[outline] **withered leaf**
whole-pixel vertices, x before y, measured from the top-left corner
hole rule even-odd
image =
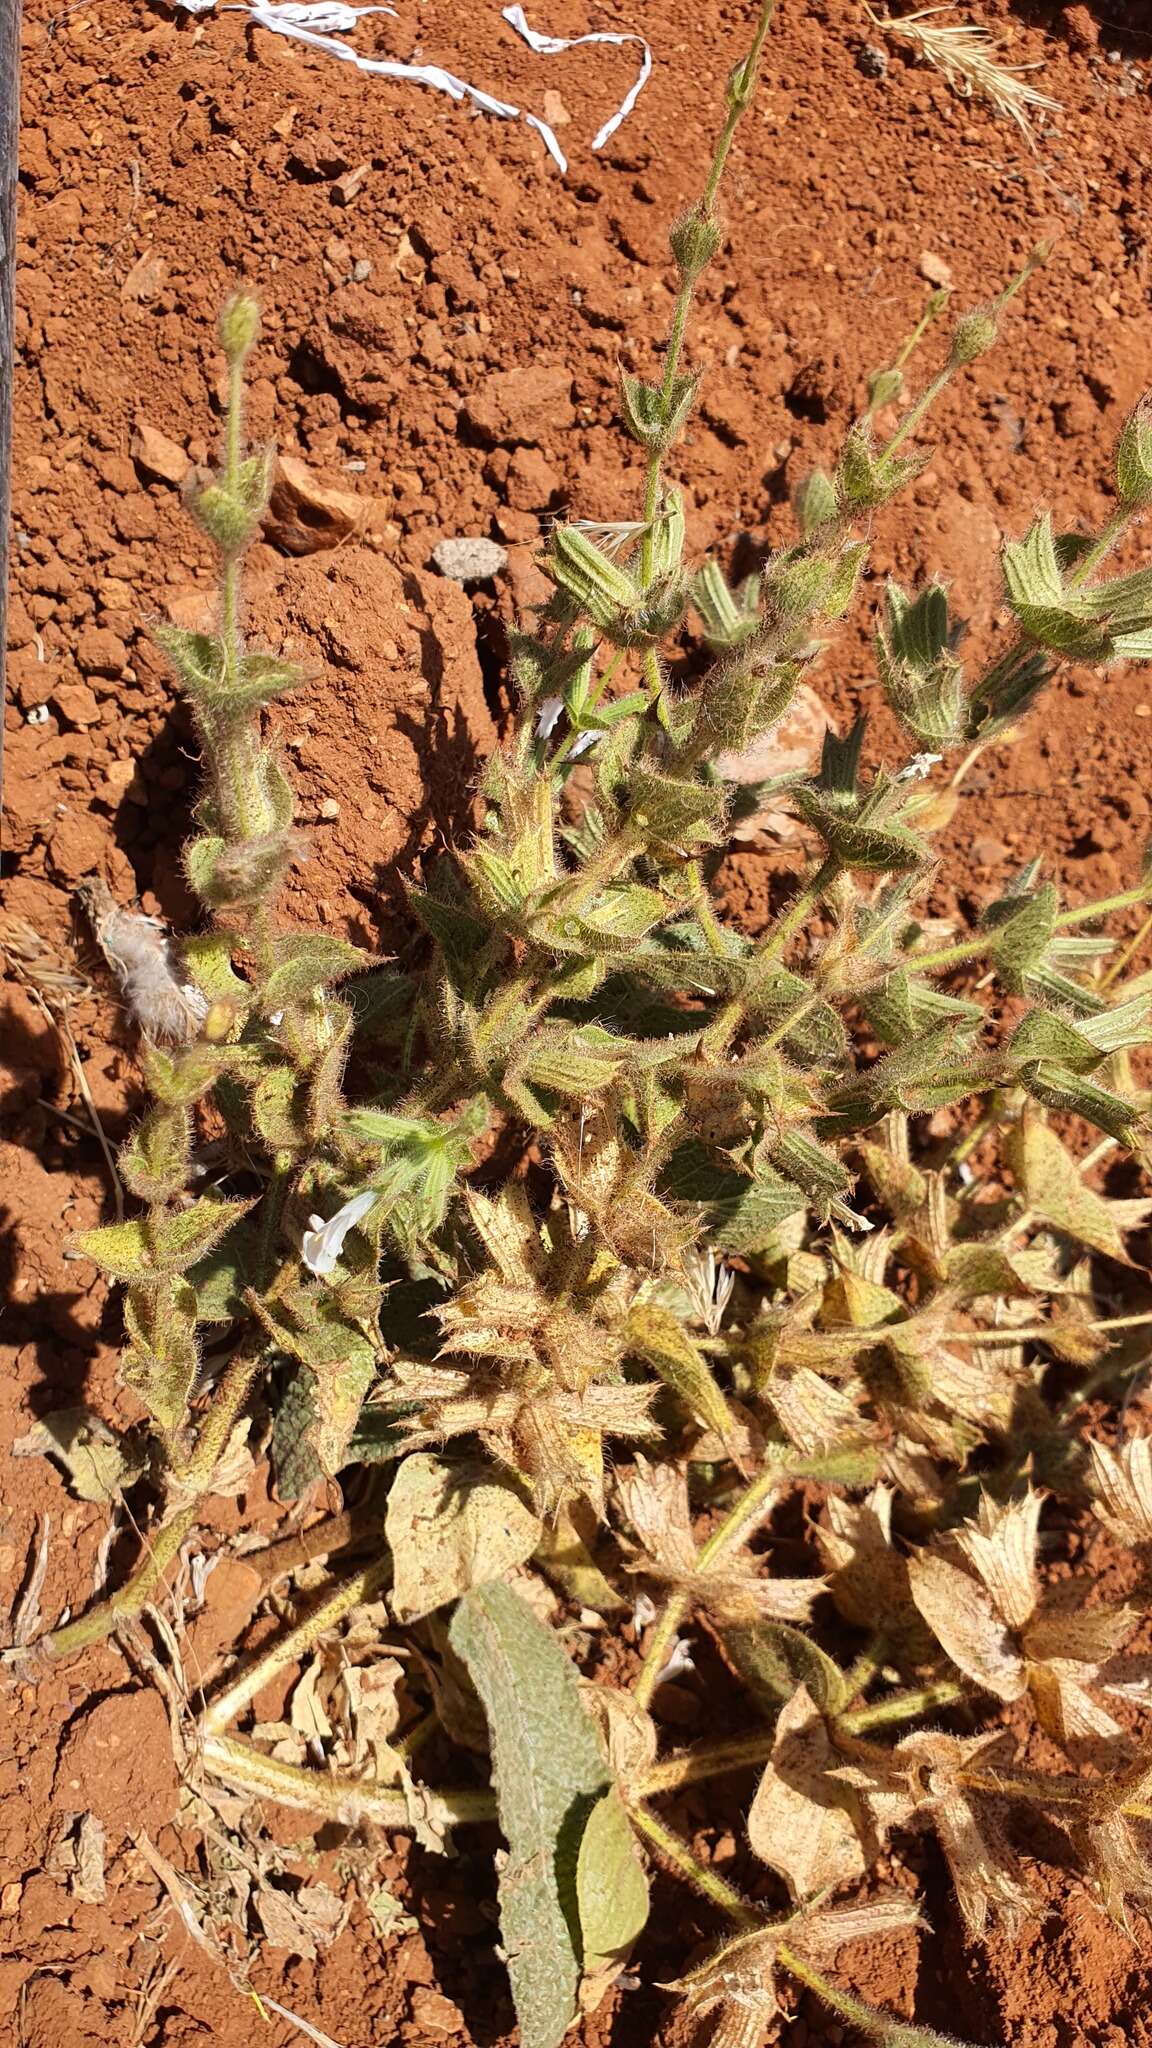
[[[784,1876],[795,1899],[802,1902],[827,1887],[864,1874],[866,1865],[862,1844],[849,1808],[851,1795],[827,1774],[840,1761],[823,1718],[805,1687],[800,1686],[780,1713],[772,1757],[764,1770],[748,1816],[748,1837],[755,1854]]]
[[[536,1548],[543,1527],[511,1480],[504,1480],[488,1466],[465,1460],[450,1462],[419,1451],[402,1462],[393,1481],[386,1510],[386,1533],[393,1560],[392,1608],[400,1622],[416,1620],[451,1602],[474,1585],[495,1579],[523,1564]]]
[[[1055,1132],[1035,1116],[1028,1114],[1010,1130],[1005,1142],[1005,1156],[1014,1173],[1028,1207],[1061,1232],[1123,1264],[1133,1264],[1124,1241],[1125,1233],[1141,1226],[1152,1212],[1152,1203],[1147,1200],[1122,1200],[1103,1197],[1086,1186],[1078,1167]]]
[[[925,1551],[910,1560],[909,1571],[913,1601],[948,1656],[968,1677],[1006,1701],[1021,1697],[1027,1688],[1024,1663],[1011,1634],[994,1607],[987,1589],[966,1571],[933,1552]]]
[[[1095,1513],[1120,1543],[1152,1543],[1152,1438],[1127,1438],[1116,1451],[1093,1438],[1086,1445],[1090,1461],[1089,1483],[1094,1499]]]
[[[36,1421],[31,1428],[11,1444],[12,1457],[44,1456],[64,1466],[73,1492],[82,1500],[103,1504],[118,1500],[124,1487],[139,1477],[147,1460],[142,1446],[132,1446],[106,1426],[93,1410],[80,1406],[54,1411]]]
[[[953,1532],[953,1538],[989,1590],[996,1610],[1011,1627],[1020,1629],[1034,1611],[1038,1594],[1035,1567],[1036,1537],[1044,1498],[1031,1488],[1022,1499],[1001,1504],[982,1493],[977,1522],[962,1522]]]

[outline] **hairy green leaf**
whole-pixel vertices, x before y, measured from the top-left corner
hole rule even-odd
[[[610,1788],[610,1778],[597,1735],[580,1699],[576,1673],[553,1632],[511,1587],[499,1582],[471,1590],[461,1601],[450,1628],[450,1644],[463,1660],[482,1701],[489,1728],[500,1824],[509,1848],[499,1886],[502,1942],[506,1953],[523,2048],[558,2048],[576,2014],[583,1957],[577,1876],[581,1841],[593,1810]]]

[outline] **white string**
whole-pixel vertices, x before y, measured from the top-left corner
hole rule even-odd
[[[642,51],[641,67],[637,78],[614,115],[600,128],[591,145],[594,151],[601,149],[632,111],[651,73],[653,60],[650,46],[643,36],[634,32],[597,31],[566,39],[546,35],[529,27],[522,6],[518,4],[503,8],[503,17],[526,42],[533,51],[540,54],[558,54],[586,44],[604,44],[621,45],[632,42],[640,44]]]
[[[393,7],[380,4],[356,6],[345,0],[245,0],[245,4],[229,4],[226,11],[244,11],[257,25],[350,64],[365,74],[421,84],[445,93],[458,102],[467,100],[495,118],[522,120],[539,134],[548,152],[564,174],[569,163],[550,124],[528,110],[498,98],[439,65],[407,63],[399,60],[361,55],[339,32],[353,31],[362,17],[374,14],[396,15]],[[644,36],[631,32],[598,31],[567,39],[546,35],[528,26],[522,5],[505,7],[502,17],[536,54],[556,54],[586,44],[638,44],[643,52],[638,76],[616,112],[600,128],[590,146],[599,151],[630,114],[652,70],[652,52]],[[196,15],[212,10],[217,0],[175,0],[175,4]]]

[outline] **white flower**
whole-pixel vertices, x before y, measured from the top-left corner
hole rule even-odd
[[[376,1189],[366,1189],[352,1197],[327,1221],[319,1215],[309,1216],[309,1228],[303,1233],[301,1249],[304,1263],[313,1274],[326,1278],[332,1274],[342,1253],[345,1239],[349,1231],[363,1219],[379,1198]]]
[[[579,734],[570,750],[570,759],[576,759],[596,744],[603,735],[602,730],[588,730]]]
[[[550,737],[557,723],[563,709],[563,699],[556,696],[551,696],[541,700],[538,709],[536,732],[537,738],[546,739]]]
[[[904,768],[897,772],[895,780],[901,782],[922,779],[928,775],[932,767],[940,763],[943,758],[939,753],[923,752],[913,757]]]

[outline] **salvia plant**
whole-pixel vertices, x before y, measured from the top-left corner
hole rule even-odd
[[[666,473],[698,391],[684,348],[696,285],[724,242],[716,195],[770,26],[771,3],[728,82],[723,126],[702,196],[670,231],[679,291],[660,378],[623,378],[623,421],[647,457],[645,496],[632,525],[558,524],[544,556],[554,595],[511,646],[520,722],[483,773],[484,820],[467,849],[406,884],[424,944],[404,967],[277,920],[277,892],[297,852],[291,792],[261,717],[296,677],[243,641],[240,564],[267,500],[270,454],[244,446],[241,390],[258,310],[238,295],[220,321],[230,380],[224,462],[189,502],[221,560],[218,630],[161,634],[202,741],[205,786],[185,864],[205,928],[177,945],[119,912],[105,924],[108,955],[147,997],[143,1062],[154,1102],[119,1159],[139,1213],[79,1241],[125,1292],[124,1378],[150,1419],[122,1448],[127,1473],[150,1470],[161,1497],[143,1563],[112,1598],[46,1637],[39,1655],[60,1658],[139,1615],[218,1490],[234,1489],[265,1429],[282,1496],[376,1465],[385,1509],[376,1550],[204,1708],[198,1762],[209,1778],[344,1822],[414,1829],[435,1844],[452,1828],[499,1820],[501,1934],[525,2048],[551,2048],[614,1981],[646,1921],[652,1862],[703,1893],[726,1931],[677,1987],[722,2048],[759,2048],[788,1981],[894,2048],[919,2048],[942,2037],[860,2004],[836,1965],[844,1945],[921,1921],[914,1897],[865,1882],[893,1836],[934,1830],[972,1934],[1034,1910],[1011,1832],[1014,1810],[1041,1809],[1117,1920],[1151,1894],[1152,1753],[1132,1731],[1142,1693],[1122,1650],[1144,1607],[1152,1545],[1152,1453],[1147,1439],[1084,1441],[1069,1418],[1146,1358],[1132,1244],[1152,1204],[1101,1192],[1100,1164],[1145,1150],[1150,1098],[1139,1078],[1152,981],[1104,931],[1108,913],[1152,903],[1148,870],[1117,896],[1068,908],[1036,860],[958,936],[922,909],[962,773],[980,749],[1008,742],[1061,660],[1152,661],[1152,569],[1112,574],[1108,556],[1152,502],[1152,404],[1136,407],[1115,458],[1115,509],[1098,534],[1058,532],[1046,513],[1001,551],[1010,628],[993,660],[969,671],[943,583],[887,588],[874,638],[877,681],[907,737],[907,759],[866,768],[863,723],[825,741],[819,770],[770,785],[801,829],[793,889],[756,940],[720,920],[712,887],[736,799],[716,765],[779,722],[861,582],[872,520],[929,461],[919,432],[936,397],[987,351],[1042,248],[994,300],[955,319],[942,368],[908,402],[904,366],[944,300],[938,293],[898,362],[880,369],[835,465],[796,493],[796,533],[735,590],[715,563],[686,566],[683,498]],[[233,1730],[268,1677],[329,1646],[328,1683],[363,1651],[330,1651],[367,1603],[381,1644],[408,1646],[390,1738],[307,1766]],[[668,1796],[725,1774],[748,1789],[747,1846],[767,1868],[754,1898],[734,1887],[666,1818]],[[1088,1578],[1039,1571],[1051,1498],[1088,1512],[1146,1567],[1131,1606],[1104,1603]],[[708,1637],[728,1669],[739,1732],[664,1754],[652,1702]],[[629,1688],[583,1677],[592,1646],[623,1625],[641,1644]],[[1063,1750],[1067,1769],[1038,1775],[994,1718],[1007,1702]],[[809,1575],[781,1571],[780,1511],[804,1489]],[[458,1745],[456,1781],[413,1774],[432,1731]],[[713,658],[668,663],[692,635]]]

